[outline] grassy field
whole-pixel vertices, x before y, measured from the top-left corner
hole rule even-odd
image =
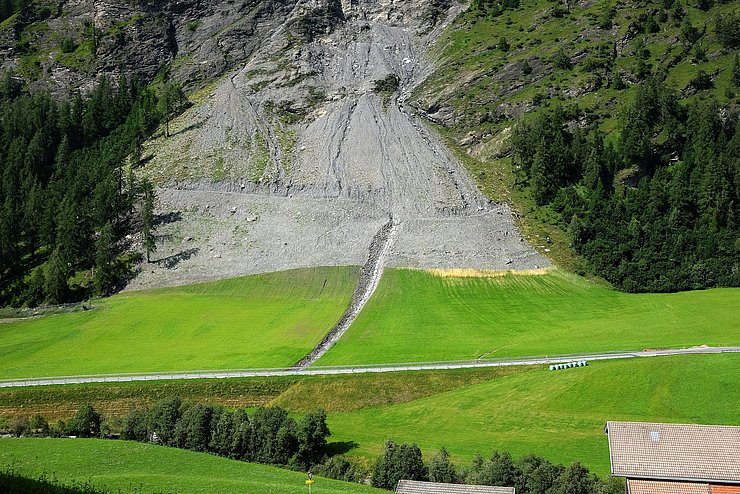
[[[132,404],[142,408],[169,394],[181,394],[184,398],[203,403],[219,403],[230,406],[279,405],[297,414],[322,406],[327,411],[333,451],[344,451],[368,464],[380,453],[385,439],[419,443],[427,456],[444,445],[458,463],[468,464],[476,451],[488,456],[495,448],[509,450],[516,456],[535,453],[557,462],[579,461],[600,474],[608,473],[608,449],[603,427],[607,420],[658,421],[740,425],[740,414],[736,390],[740,388],[740,354],[680,356],[596,362],[587,367],[551,372],[540,366],[380,374],[225,380],[216,382],[192,381],[177,383],[141,383],[69,386],[38,389],[0,390],[0,416],[29,416],[40,412],[49,419],[69,419],[82,404],[90,402],[107,416],[122,416]]]
[[[487,457],[494,449],[509,450],[516,457],[533,452],[556,462],[570,463],[578,460],[600,475],[609,474],[608,439],[602,430],[607,420],[613,420],[740,425],[740,410],[737,392],[740,387],[740,354],[704,356],[680,356],[594,363],[587,367],[558,371],[544,370],[510,375],[437,394],[406,403],[368,408],[345,413],[330,414],[328,421],[333,441],[354,441],[359,445],[354,454],[373,458],[380,453],[385,439],[418,443],[426,456],[444,445],[459,463],[470,463],[476,451]]]
[[[377,291],[344,337],[319,361],[319,365],[403,362],[539,355],[701,345],[740,344],[740,320],[737,316],[740,289],[720,289],[670,294],[627,294],[608,289],[561,271],[541,275],[480,278],[446,278],[425,271],[387,269]]]
[[[305,484],[306,474],[271,467],[240,462],[200,453],[132,442],[88,439],[2,439],[0,450],[0,466],[10,465],[33,478],[45,473],[65,482],[90,480],[91,484],[97,487],[106,487],[116,492],[158,493],[175,492],[184,494],[243,493],[247,492],[271,494],[295,493],[307,491]],[[362,493],[387,492],[361,485],[317,478],[313,490],[318,494]]]
[[[317,268],[253,276],[185,287],[124,293],[102,301],[99,310],[0,324],[0,378],[107,373],[269,367],[290,366],[305,355],[333,326],[347,307],[356,284],[357,270],[353,268]]]

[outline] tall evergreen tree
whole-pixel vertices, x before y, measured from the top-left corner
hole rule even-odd
[[[151,262],[151,254],[156,251],[156,244],[154,236],[153,226],[154,191],[150,182],[146,181],[142,184],[143,196],[142,219],[142,231],[143,245],[145,252],[147,262]]]
[[[95,289],[95,293],[100,296],[108,295],[115,284],[114,268],[115,253],[114,248],[115,239],[112,225],[109,221],[102,228],[96,241],[95,268],[94,283]]]

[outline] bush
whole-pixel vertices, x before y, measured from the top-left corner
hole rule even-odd
[[[101,427],[101,417],[99,413],[94,410],[92,406],[88,404],[82,407],[77,413],[67,427],[67,434],[75,436],[88,438],[95,437],[100,437]]]
[[[689,85],[698,91],[699,90],[712,89],[714,85],[712,78],[709,74],[707,74],[701,69],[698,74],[690,81]]]
[[[423,463],[421,449],[415,444],[397,444],[389,439],[385,444],[383,455],[378,458],[374,467],[371,479],[371,484],[375,487],[377,487],[394,490],[400,479],[411,480],[426,480],[427,476],[426,469]]]
[[[350,461],[342,455],[338,455],[330,458],[322,463],[316,465],[312,468],[312,472],[320,476],[348,482],[355,482],[362,483],[367,476],[367,472],[358,465]]]
[[[71,38],[63,38],[60,43],[60,51],[65,54],[72,53],[77,49],[77,43]]]
[[[716,33],[719,40],[725,48],[731,50],[740,48],[740,16],[734,13],[730,13],[728,14],[718,15],[716,19],[715,28]]]
[[[556,68],[564,70],[570,70],[572,67],[572,65],[569,57],[562,48],[559,48],[555,55],[553,59],[553,63]]]
[[[522,72],[524,75],[528,75],[532,73],[533,70],[530,64],[529,64],[528,60],[525,60],[522,65]]]
[[[398,90],[399,86],[399,78],[394,74],[390,74],[383,79],[374,81],[374,85],[373,92],[380,94],[393,94]]]

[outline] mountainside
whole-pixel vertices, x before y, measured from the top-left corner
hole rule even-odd
[[[364,264],[374,235],[390,222],[397,226],[388,257],[388,265],[414,267],[469,267],[494,269],[542,267],[549,263],[520,240],[507,206],[490,204],[477,189],[467,173],[425,125],[403,104],[408,95],[433,66],[425,50],[462,6],[440,3],[435,15],[430,15],[430,2],[316,2],[298,5],[280,28],[263,42],[247,63],[200,96],[193,107],[172,123],[172,136],[159,136],[145,148],[152,158],[140,172],[159,187],[163,210],[178,210],[181,219],[160,229],[166,237],[159,254],[195,253],[175,269],[162,266],[142,272],[133,283],[134,288],[188,280],[317,265]]]
[[[699,0],[620,1],[616,2],[525,0],[473,0],[469,9],[458,17],[431,51],[438,67],[409,101],[417,111],[443,126],[447,135],[471,156],[467,163],[490,196],[509,197],[522,218],[524,235],[537,246],[541,238],[551,239],[550,254],[560,266],[601,276],[620,289],[630,291],[673,291],[740,284],[738,229],[740,220],[740,12],[737,1]]]
[[[297,0],[273,1],[216,1],[124,0],[119,2],[94,0],[36,0],[0,24],[0,70],[13,69],[19,77],[32,81],[35,88],[47,88],[57,94],[65,94],[78,89],[87,90],[101,74],[116,80],[120,75],[137,76],[148,83],[168,63],[173,76],[189,88],[219,76],[249,58],[261,41],[279,26],[296,5]]]
[[[64,232],[53,225],[65,191],[48,194],[46,180],[59,179],[58,134],[45,141],[31,118],[29,134],[4,151],[4,189],[23,191],[4,202],[3,232],[21,223],[18,238],[4,241],[6,261],[15,284],[14,293],[34,292],[30,299],[63,300],[48,294],[53,274],[62,293],[66,281],[80,297],[98,270],[88,268],[131,248],[155,254],[151,262],[142,263],[129,287],[138,288],[311,266],[380,264],[421,268],[525,269],[549,266],[546,254],[568,268],[597,275],[628,291],[667,291],[738,284],[736,228],[740,204],[738,110],[740,22],[736,1],[690,0],[555,3],[545,0],[434,0],[128,1],[124,2],[39,0],[0,4],[0,99],[11,101],[26,90],[74,102],[51,111],[50,119],[71,142],[80,129],[90,136],[71,143],[80,153],[124,120],[126,139],[109,138],[116,151],[105,155],[103,175],[118,186],[118,210],[87,225],[75,241],[81,250],[65,270],[46,270]],[[131,87],[117,119],[102,109],[111,85]],[[99,178],[89,177],[68,205],[101,188]],[[102,232],[117,242],[93,260]],[[4,122],[10,143],[21,124]],[[155,215],[144,215],[142,236],[136,214],[155,207]],[[34,232],[35,217],[45,217],[42,234]],[[189,95],[187,105],[176,98],[180,87]],[[155,205],[146,184],[158,187]],[[32,111],[14,107],[13,118]],[[50,169],[36,171],[44,157]],[[48,211],[34,215],[40,201]],[[40,98],[29,104],[46,108]],[[112,222],[112,238],[103,228]]]

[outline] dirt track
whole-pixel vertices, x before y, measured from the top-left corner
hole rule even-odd
[[[507,206],[488,203],[471,179],[434,133],[403,104],[403,97],[424,78],[430,66],[423,53],[445,23],[427,27],[419,17],[417,2],[406,2],[391,8],[387,2],[368,1],[345,8],[346,21],[332,32],[297,47],[289,44],[287,34],[279,29],[245,67],[222,81],[205,99],[173,123],[173,137],[156,139],[147,147],[154,157],[142,172],[159,184],[159,209],[166,221],[158,227],[158,262],[144,267],[129,289],[169,285],[262,272],[321,265],[365,265],[372,238],[392,215],[399,231],[388,255],[388,266],[430,268],[528,269],[550,265],[520,238]],[[393,94],[375,94],[373,86],[389,74],[397,74],[400,88]],[[290,119],[301,113],[300,122]]]

